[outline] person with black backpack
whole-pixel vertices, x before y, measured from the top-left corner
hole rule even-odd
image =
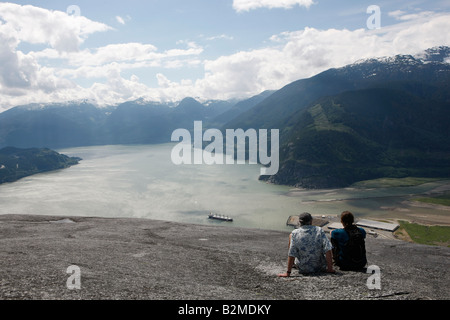
[[[352,213],[348,211],[344,211],[341,215],[341,222],[344,228],[331,231],[331,242],[333,246],[332,250],[334,263],[343,271],[363,271],[367,263],[365,244],[366,233],[364,229],[357,227],[354,223],[354,217]]]

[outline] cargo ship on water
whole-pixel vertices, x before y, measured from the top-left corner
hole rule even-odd
[[[208,216],[209,219],[218,220],[220,221],[233,222],[233,218],[227,216],[221,215],[210,213]]]

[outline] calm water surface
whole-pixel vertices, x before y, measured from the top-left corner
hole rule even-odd
[[[272,185],[258,181],[260,165],[187,165],[177,166],[172,163],[170,157],[174,144],[162,145],[112,146],[85,147],[57,150],[64,154],[83,158],[79,165],[63,170],[31,176],[14,183],[0,185],[0,214],[24,214],[72,216],[123,217],[146,218],[181,222],[280,230],[291,230],[286,224],[287,217],[306,211],[318,215],[336,215],[345,210],[350,210],[359,216],[388,216],[403,210],[417,210],[413,208],[403,208],[402,202],[413,195],[430,191],[448,182],[429,183],[414,187],[365,189],[350,188],[318,191],[294,190],[290,187]],[[211,212],[234,217],[234,223],[229,223],[209,220],[206,215]]]

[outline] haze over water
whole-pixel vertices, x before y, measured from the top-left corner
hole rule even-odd
[[[316,215],[337,215],[346,210],[352,210],[358,217],[371,216],[392,216],[395,211],[418,210],[425,213],[431,209],[404,208],[401,203],[412,195],[430,191],[448,182],[435,182],[413,187],[365,189],[350,188],[329,190],[295,190],[291,187],[272,185],[258,181],[260,165],[173,165],[170,156],[174,144],[159,145],[111,146],[100,146],[65,149],[57,151],[64,154],[83,158],[79,165],[63,170],[31,176],[12,183],[0,185],[0,214],[24,214],[68,216],[125,217],[154,219],[180,222],[280,230],[293,230],[285,225],[288,217],[306,211]],[[210,212],[231,216],[235,222],[229,223],[209,220],[207,216]]]

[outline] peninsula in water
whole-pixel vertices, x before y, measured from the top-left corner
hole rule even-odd
[[[81,158],[75,157],[69,157],[52,150],[45,148],[37,148],[23,149],[12,147],[7,147],[0,150],[0,184],[8,182],[14,182],[24,177],[39,173],[62,169],[78,164]]]

